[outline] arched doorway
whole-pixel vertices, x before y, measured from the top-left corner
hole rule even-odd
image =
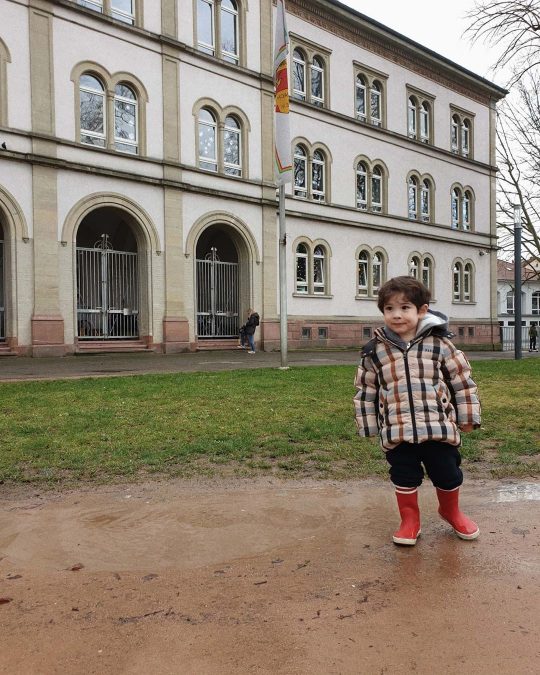
[[[94,210],[83,219],[78,229],[76,240],[77,320],[77,338],[82,341],[139,339],[140,331],[140,307],[141,301],[139,253],[141,246],[136,237],[137,227],[130,215],[120,209],[112,207],[102,207]]]
[[[249,256],[246,243],[236,229],[226,224],[215,224],[206,228],[199,236],[196,247],[196,330],[198,339],[237,338],[242,317],[249,304]]]
[[[6,328],[5,293],[6,284],[5,275],[5,268],[6,270],[5,259],[6,255],[5,253],[4,228],[2,223],[0,220],[0,342],[5,342],[6,338]]]

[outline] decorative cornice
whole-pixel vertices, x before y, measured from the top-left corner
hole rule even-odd
[[[455,71],[443,61],[437,62],[435,53],[431,58],[428,52],[424,55],[396,41],[389,32],[388,37],[376,32],[366,23],[362,23],[362,19],[351,12],[350,19],[346,18],[331,7],[326,7],[312,0],[289,0],[287,7],[288,12],[326,31],[331,31],[336,35],[358,46],[410,70],[447,88],[485,105],[489,105],[492,99],[502,98],[503,94],[495,95],[500,88],[493,85],[493,91],[489,93],[480,76],[474,84],[459,73],[457,64]],[[438,69],[432,68],[436,62]]]

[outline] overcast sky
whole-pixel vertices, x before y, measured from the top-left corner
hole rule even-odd
[[[472,47],[468,39],[461,36],[470,22],[464,17],[468,11],[474,8],[475,0],[453,0],[449,1],[433,0],[339,0],[344,4],[378,21],[470,70],[500,85],[504,85],[503,78],[490,72],[490,66],[495,62],[497,54],[495,49],[480,43]]]

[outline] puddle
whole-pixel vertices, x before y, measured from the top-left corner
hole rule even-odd
[[[540,484],[535,483],[531,484],[525,484],[513,485],[504,485],[497,488],[497,502],[513,502],[531,500],[540,500]]]

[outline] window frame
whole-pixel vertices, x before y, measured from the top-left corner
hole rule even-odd
[[[429,253],[422,254],[417,251],[413,251],[409,256],[407,266],[407,274],[412,277],[422,282],[430,290],[432,301],[435,301],[435,289],[434,285],[435,281],[435,273],[434,275],[435,262],[434,257]],[[427,269],[427,284],[425,280],[426,274],[425,275]]]
[[[290,69],[292,74],[290,80],[290,100],[311,104],[319,108],[330,109],[330,96],[329,75],[331,50],[323,46],[316,44],[297,34],[289,31],[290,47]],[[301,63],[293,57],[297,51],[303,56],[304,91],[295,88],[295,63]],[[315,72],[320,74],[322,79],[321,96],[314,96],[313,91],[313,77]],[[315,61],[319,61],[319,65],[314,65]]]
[[[373,214],[382,214],[387,212],[388,170],[385,164],[380,159],[372,160],[363,155],[355,157],[354,164],[355,188],[355,207],[357,210]],[[365,202],[358,199],[359,191],[359,178],[363,178],[365,185]],[[380,202],[374,201],[375,187],[375,182],[379,182],[380,196]],[[358,171],[361,164],[366,171]]]
[[[463,186],[460,184],[456,183],[451,186],[450,195],[450,223],[451,229],[466,232],[473,232],[475,223],[475,197],[474,192],[470,186]]]
[[[407,113],[406,128],[408,138],[424,144],[434,145],[435,96],[410,85],[407,83],[406,88]]]
[[[142,0],[131,0],[132,6],[132,10],[131,14],[114,7],[114,0],[75,0],[75,4],[84,9],[94,12],[98,15],[106,16],[126,26],[130,26],[143,27],[142,17],[143,9]]]
[[[475,114],[453,105],[450,105],[450,152],[466,159],[473,159],[474,155],[474,124]],[[454,141],[454,131],[458,135]],[[467,140],[467,145],[465,142],[465,137]]]
[[[193,45],[199,52],[234,66],[245,66],[246,60],[246,20],[245,16],[246,8],[246,0],[228,0],[236,4],[236,10],[223,6],[222,0],[193,0]],[[209,6],[212,24],[211,31],[213,44],[209,44],[199,39],[201,15],[199,11],[200,2]],[[236,40],[236,54],[227,50],[223,45],[224,21],[224,15],[233,16],[233,24]]]
[[[385,250],[381,247],[377,247],[373,249],[367,245],[360,245],[355,252],[355,300],[373,300],[377,298],[379,288],[387,279],[387,275],[388,257]],[[367,285],[360,285],[360,274],[361,266],[366,268],[366,277]],[[380,275],[379,284],[376,284],[377,269]],[[363,255],[364,259],[360,260]]]
[[[249,122],[243,111],[234,106],[223,108],[214,100],[207,98],[203,98],[196,102],[192,111],[194,122],[194,140],[196,167],[205,173],[216,174],[222,177],[238,179],[249,177],[248,158],[249,160],[248,145],[250,127]],[[199,153],[200,134],[200,115],[203,110],[208,111],[213,117],[215,121],[215,127],[216,169],[207,168],[200,165],[206,163]],[[228,133],[235,133],[238,137],[238,157],[241,164],[235,165],[226,160],[226,142]],[[227,121],[231,117],[238,125],[238,129],[228,126]]]
[[[362,63],[353,60],[354,112],[354,117],[358,122],[378,128],[386,128],[387,124],[387,116],[386,112],[387,102],[387,90],[388,74],[382,72],[369,67]],[[364,103],[365,115],[361,116],[358,113],[358,89],[363,88],[364,94]],[[378,98],[379,108],[379,118],[373,117],[372,103],[374,94]],[[359,88],[358,84],[359,80],[363,81],[363,85]]]
[[[292,148],[293,165],[292,196],[295,198],[318,203],[330,203],[330,167],[331,161],[330,154],[327,148],[319,143],[311,144],[304,138],[293,139]],[[296,179],[297,166],[302,161],[304,165],[305,185],[301,186],[297,184]],[[323,184],[323,191],[314,188],[315,171],[317,166],[321,167],[321,173]],[[300,148],[304,151],[305,156],[298,153],[296,148]],[[316,158],[317,153],[321,155],[323,159]]]
[[[306,237],[300,237],[293,243],[293,253],[295,268],[295,288],[293,295],[299,297],[324,298],[330,298],[330,261],[331,253],[330,248],[327,242],[319,239],[313,241]],[[298,261],[303,259],[306,271],[306,280],[299,280],[298,271]],[[320,266],[322,281],[316,281],[316,261],[321,261]],[[298,252],[301,246],[305,251]]]
[[[475,278],[476,270],[472,260],[457,258],[452,262],[452,304],[466,304],[468,305],[475,304]]]
[[[145,156],[147,139],[146,124],[146,108],[148,101],[148,95],[144,86],[138,78],[127,72],[110,73],[102,66],[94,62],[81,62],[72,69],[71,74],[74,90],[75,142],[86,148],[93,148],[101,151],[105,150],[125,156]],[[81,78],[86,75],[97,79],[103,87],[105,97],[104,110],[104,131],[106,142],[101,146],[86,143],[81,139],[86,132],[81,127]],[[136,106],[136,126],[137,152],[135,153],[120,149],[116,147],[117,140],[115,136],[116,89],[117,85],[123,85],[131,90],[135,98],[129,102]],[[126,139],[119,139],[120,143],[124,143]],[[127,145],[132,145],[128,141]]]

